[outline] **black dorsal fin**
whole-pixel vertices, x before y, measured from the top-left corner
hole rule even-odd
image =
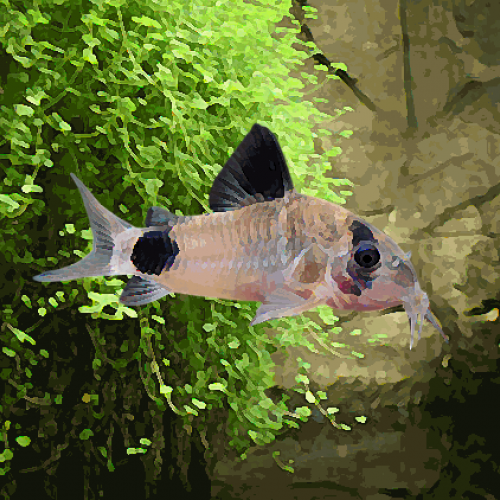
[[[275,136],[268,128],[255,124],[228,160],[216,178],[210,191],[209,202],[211,209],[216,212],[234,210],[250,204],[282,198],[294,188],[282,151]]]

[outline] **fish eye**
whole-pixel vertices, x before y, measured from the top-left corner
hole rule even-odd
[[[377,248],[372,244],[363,244],[359,247],[354,255],[354,259],[357,264],[363,268],[368,269],[374,267],[380,260],[380,254]]]

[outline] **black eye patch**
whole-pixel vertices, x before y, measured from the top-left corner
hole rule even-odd
[[[352,233],[353,237],[352,240],[352,244],[353,248],[358,246],[362,242],[371,242],[375,243],[379,242],[375,238],[372,232],[369,227],[358,220],[354,220],[349,227],[349,229]]]

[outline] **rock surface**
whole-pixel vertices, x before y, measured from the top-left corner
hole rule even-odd
[[[332,178],[348,178],[356,185],[345,206],[387,233],[411,254],[423,289],[430,295],[431,307],[451,341],[447,346],[429,324],[425,325],[421,340],[409,351],[409,327],[405,312],[353,314],[341,319],[342,333],[330,335],[330,340],[348,344],[352,350],[365,354],[361,359],[314,354],[306,349],[289,348],[287,356],[275,354],[277,386],[286,391],[296,386],[297,356],[312,365],[308,374],[312,390],[324,390],[328,397],[323,407],[339,407],[337,422],[348,422],[352,431],[336,430],[318,410],[299,431],[264,448],[253,449],[246,461],[237,464],[223,460],[216,465],[215,476],[224,485],[214,488],[215,496],[230,492],[233,498],[308,498],[359,498],[375,500],[405,498],[432,490],[442,492],[441,498],[451,498],[449,483],[440,480],[443,467],[459,461],[449,450],[457,448],[460,437],[447,435],[447,425],[459,418],[451,404],[445,426],[437,401],[454,391],[474,394],[474,374],[498,371],[500,331],[500,124],[500,4],[485,1],[423,2],[353,0],[309,1],[319,11],[317,20],[306,19],[299,3],[291,10],[299,21],[306,23],[319,49],[332,62],[346,63],[349,75],[357,80],[356,86],[371,102],[372,111],[342,81],[328,82],[311,96],[328,100],[317,105],[330,115],[348,105],[354,110],[320,127],[334,131],[353,130],[352,137],[320,136],[316,144],[318,153],[334,145],[342,147],[342,154],[332,161]],[[479,477],[481,498],[493,499],[494,486],[485,475]],[[455,490],[456,499],[467,493],[467,485]],[[364,424],[354,421],[354,416],[367,416]],[[311,59],[306,70],[317,75]],[[283,471],[283,465],[293,466],[294,473]],[[472,377],[470,386],[464,384],[463,377]],[[299,398],[296,406],[308,404]],[[327,76],[320,71],[320,82]]]

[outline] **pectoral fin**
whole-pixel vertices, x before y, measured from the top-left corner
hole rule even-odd
[[[270,320],[288,316],[298,315],[308,310],[318,306],[324,303],[324,299],[313,294],[307,300],[288,290],[280,288],[267,297],[258,310],[250,325],[255,325]]]
[[[119,302],[127,306],[137,306],[146,304],[157,300],[170,293],[170,291],[154,281],[135,276],[129,280],[122,293]]]

